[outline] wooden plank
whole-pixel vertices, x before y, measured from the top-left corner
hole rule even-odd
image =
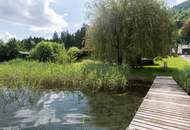
[[[180,88],[176,81],[174,81],[172,77],[157,76],[154,82],[150,89],[136,114],[131,123],[127,129],[128,130],[190,130],[190,96],[186,94],[182,88]]]
[[[166,94],[170,94],[183,95],[187,96],[187,94],[182,91],[181,92],[179,91],[180,92],[175,91],[161,90],[150,89],[149,92],[156,92]]]
[[[153,83],[156,84],[164,84],[177,85],[177,82],[173,80],[167,79],[155,79]]]
[[[189,121],[186,121],[182,119],[178,119],[174,117],[173,118],[165,116],[161,116],[155,113],[156,114],[149,113],[151,114],[147,113],[139,112],[137,116],[136,114],[136,119],[139,118],[143,119],[144,120],[150,119],[150,121],[152,121],[156,120],[156,122],[159,122],[160,117],[161,119],[162,117],[162,122],[159,123],[161,123],[165,125],[170,125],[171,127],[171,124],[173,124],[172,126],[174,126],[175,127],[177,123],[177,126],[183,126],[189,128],[190,126]]]

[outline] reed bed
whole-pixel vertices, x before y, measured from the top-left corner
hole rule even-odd
[[[96,90],[106,89],[113,90],[125,89],[128,83],[128,78],[130,69],[127,65],[123,65],[119,66],[114,64],[106,64],[98,63],[91,61],[86,61],[78,63],[66,64],[59,64],[48,62],[44,63],[35,61],[27,61],[16,59],[4,64],[0,64],[0,82],[1,86],[7,86],[11,87],[26,86],[44,88],[53,88],[57,87],[68,88],[77,88],[81,89],[86,88]]]

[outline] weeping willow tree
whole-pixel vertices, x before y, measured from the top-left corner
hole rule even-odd
[[[87,32],[87,45],[93,48],[96,57],[108,62],[112,62],[122,64],[124,60],[130,63],[136,62],[139,57],[143,57],[152,58],[159,55],[166,55],[170,46],[172,42],[172,37],[173,23],[172,16],[168,8],[159,0],[100,0],[93,3],[91,7],[89,15],[90,21],[90,26]]]

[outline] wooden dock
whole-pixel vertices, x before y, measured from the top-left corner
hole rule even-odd
[[[190,98],[182,88],[178,86],[178,84],[174,81],[172,77],[168,77],[158,76],[154,81],[154,82],[149,91],[132,121],[127,130],[190,130]]]

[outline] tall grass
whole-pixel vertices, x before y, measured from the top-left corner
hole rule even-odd
[[[129,68],[127,65],[123,65],[119,66],[112,64],[105,64],[97,63],[89,61],[79,63],[67,64],[58,64],[46,62],[47,63],[42,63],[35,61],[25,61],[16,59],[4,64],[0,64],[0,81],[1,85],[12,86],[10,87],[19,86],[23,86],[42,87],[55,88],[53,87],[75,88],[87,88],[96,90],[103,89],[115,90],[120,89],[126,87],[128,82]]]
[[[184,69],[179,71],[175,78],[176,78],[182,87],[190,94],[190,66],[186,66]]]

